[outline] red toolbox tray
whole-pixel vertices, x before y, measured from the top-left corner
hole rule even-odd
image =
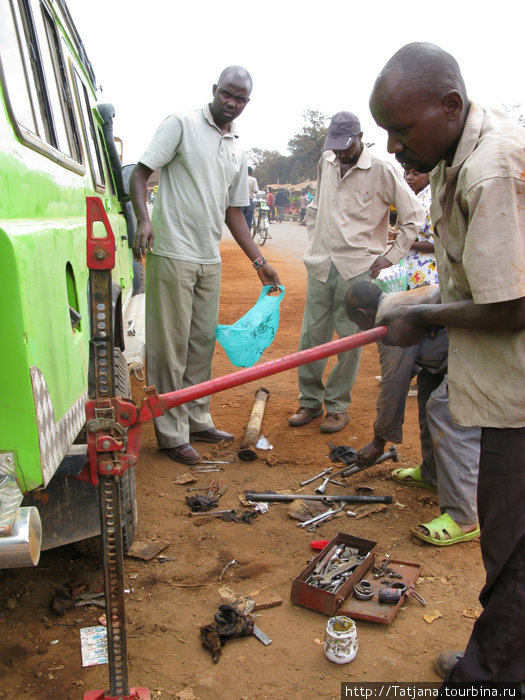
[[[403,595],[396,604],[378,603],[378,591],[387,584],[381,583],[381,579],[388,578],[388,576],[382,576],[378,579],[374,579],[372,572],[364,578],[369,582],[374,593],[373,599],[363,600],[353,597],[353,586],[348,597],[337,611],[337,615],[345,615],[355,619],[359,619],[377,623],[388,624],[392,621],[402,605],[406,602],[407,594]],[[409,588],[413,587],[415,582],[420,575],[422,568],[420,564],[392,559],[388,559],[388,567],[401,575],[401,578],[392,579],[392,583],[397,582],[403,583]]]
[[[362,579],[373,564],[377,543],[373,541],[364,539],[343,533],[339,533],[298,575],[292,582],[291,595],[291,602],[327,615],[332,616],[343,603],[353,589],[354,585]],[[339,544],[344,544],[357,549],[359,554],[366,557],[354,572],[339,589],[335,594],[306,583],[306,581],[318,563],[333,546]]]

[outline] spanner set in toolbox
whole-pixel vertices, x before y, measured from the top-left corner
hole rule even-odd
[[[352,591],[355,585],[364,578],[365,574],[373,565],[377,543],[373,541],[364,539],[343,533],[338,533],[336,537],[321,551],[293,581],[291,592],[291,602],[317,611],[329,616],[333,615]]]

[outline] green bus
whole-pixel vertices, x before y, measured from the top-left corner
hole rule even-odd
[[[93,392],[88,269],[86,251],[86,197],[100,197],[115,237],[115,264],[112,287],[114,363],[116,394],[131,395],[125,341],[134,340],[134,367],[140,366],[143,301],[143,267],[133,260],[130,249],[135,223],[127,191],[127,178],[133,166],[122,166],[118,143],[113,134],[113,106],[96,104],[96,77],[64,0],[2,0],[0,7],[0,97],[3,107],[0,117],[0,294],[4,300],[1,312],[0,387],[0,568],[37,564],[41,550],[93,536],[101,532],[97,488],[77,478],[86,463],[85,404]],[[136,528],[136,507],[133,468],[122,476],[122,507],[124,542],[129,546]]]

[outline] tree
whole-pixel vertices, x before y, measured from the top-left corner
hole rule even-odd
[[[328,118],[327,115],[315,110],[306,110],[303,114],[304,123],[301,131],[293,136],[288,143],[288,148],[291,154],[290,159],[292,166],[292,173],[293,181],[297,182],[314,179],[316,178],[317,164],[321,154],[326,134],[326,128],[325,123]]]
[[[322,149],[326,135],[325,121],[329,118],[320,112],[313,110],[306,110],[303,114],[304,123],[301,131],[295,134],[287,144],[291,155],[286,156],[276,151],[271,151],[254,148],[248,152],[248,158],[253,167],[260,187],[275,183],[285,183],[294,184],[307,180],[314,180],[316,176],[317,165]]]

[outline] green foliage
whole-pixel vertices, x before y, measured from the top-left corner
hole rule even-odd
[[[248,154],[249,161],[252,165],[260,187],[279,182],[283,183],[294,184],[308,180],[314,180],[316,176],[317,164],[321,154],[326,134],[326,123],[328,116],[315,110],[306,110],[303,114],[304,123],[301,131],[295,134],[288,142],[288,149],[291,155],[285,156],[276,151],[266,151],[256,148],[250,150]]]

